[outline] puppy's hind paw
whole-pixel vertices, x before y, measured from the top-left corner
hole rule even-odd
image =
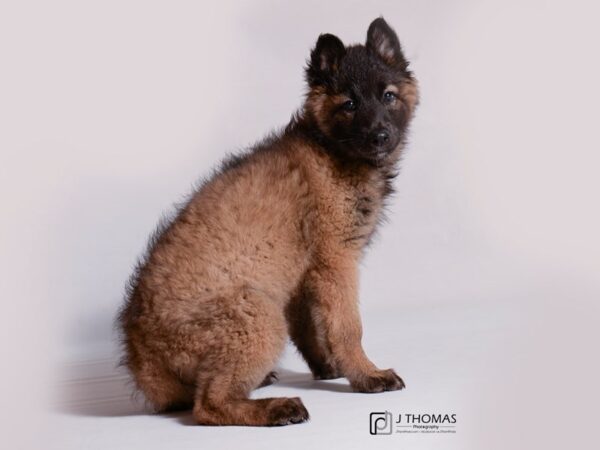
[[[268,415],[269,425],[274,426],[279,426],[300,423],[309,420],[309,414],[299,397],[293,398],[283,398],[279,401],[271,405],[270,410]]]
[[[278,375],[276,371],[270,371],[265,377],[263,381],[259,384],[258,388],[268,386],[272,384],[278,380]]]

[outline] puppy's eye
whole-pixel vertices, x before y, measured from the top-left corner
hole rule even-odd
[[[349,101],[344,102],[341,106],[342,109],[347,112],[352,112],[356,110],[357,109],[357,105],[355,101],[351,100],[347,100]]]
[[[383,99],[385,103],[390,103],[394,102],[397,98],[396,94],[394,92],[390,91],[386,91],[383,96]]]

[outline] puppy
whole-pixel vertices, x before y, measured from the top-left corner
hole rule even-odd
[[[310,416],[299,398],[248,399],[250,391],[273,380],[275,365],[289,335],[317,379],[346,377],[356,392],[378,392],[402,389],[405,384],[392,369],[380,370],[368,359],[361,345],[361,325],[358,307],[358,263],[381,218],[384,201],[390,193],[409,124],[418,100],[417,84],[404,57],[397,36],[381,17],[370,24],[365,45],[345,46],[335,35],[320,35],[306,68],[308,91],[304,104],[285,128],[243,154],[229,159],[211,179],[195,192],[173,220],[159,229],[149,244],[147,255],[133,274],[125,303],[118,318],[125,351],[124,362],[140,390],[158,412],[191,407],[197,424],[271,426],[303,422]]]

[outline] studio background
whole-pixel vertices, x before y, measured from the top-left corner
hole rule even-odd
[[[598,400],[598,320],[600,239],[598,106],[600,102],[598,50],[597,5],[582,1],[468,1],[139,2],[126,0],[98,2],[5,2],[0,7],[0,80],[2,243],[3,324],[1,328],[5,438],[20,448],[38,448],[40,442],[60,448],[127,448],[133,442],[179,442],[181,448],[195,448],[203,442],[233,442],[244,448],[260,447],[265,439],[291,446],[317,442],[343,445],[424,448],[529,448],[529,443],[586,448],[592,442],[592,410]],[[97,377],[111,377],[118,350],[112,323],[123,298],[124,285],[161,214],[169,212],[226,154],[245,148],[275,128],[284,126],[303,100],[303,65],[320,32],[336,33],[345,43],[364,42],[368,23],[381,14],[395,28],[420,85],[421,99],[385,223],[362,263],[361,300],[366,350],[381,367],[394,366],[407,382],[407,391],[369,397],[320,390],[297,374],[307,371],[290,350],[282,363],[307,388],[299,391],[292,381],[285,389],[315,401],[310,424],[278,430],[202,429],[124,409],[124,391],[107,392],[119,406],[103,404],[101,410],[75,397],[97,387]],[[376,409],[459,412],[460,421],[455,435],[369,436],[368,412]]]

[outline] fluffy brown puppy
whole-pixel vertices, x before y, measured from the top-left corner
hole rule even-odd
[[[133,275],[126,302],[119,317],[125,350],[124,361],[140,390],[157,411],[193,406],[194,419],[200,424],[223,425],[283,425],[308,420],[308,413],[299,398],[271,398],[252,400],[247,397],[253,389],[272,380],[272,371],[289,334],[317,378],[347,377],[353,389],[362,393],[402,389],[405,384],[393,370],[379,370],[366,356],[361,345],[361,325],[358,308],[358,262],[381,217],[384,199],[390,192],[409,123],[418,99],[416,82],[403,55],[396,34],[381,17],[370,24],[365,45],[345,46],[335,35],[321,34],[306,69],[309,90],[304,105],[284,130],[229,161],[195,193],[169,224],[161,228],[150,242],[148,253]]]

